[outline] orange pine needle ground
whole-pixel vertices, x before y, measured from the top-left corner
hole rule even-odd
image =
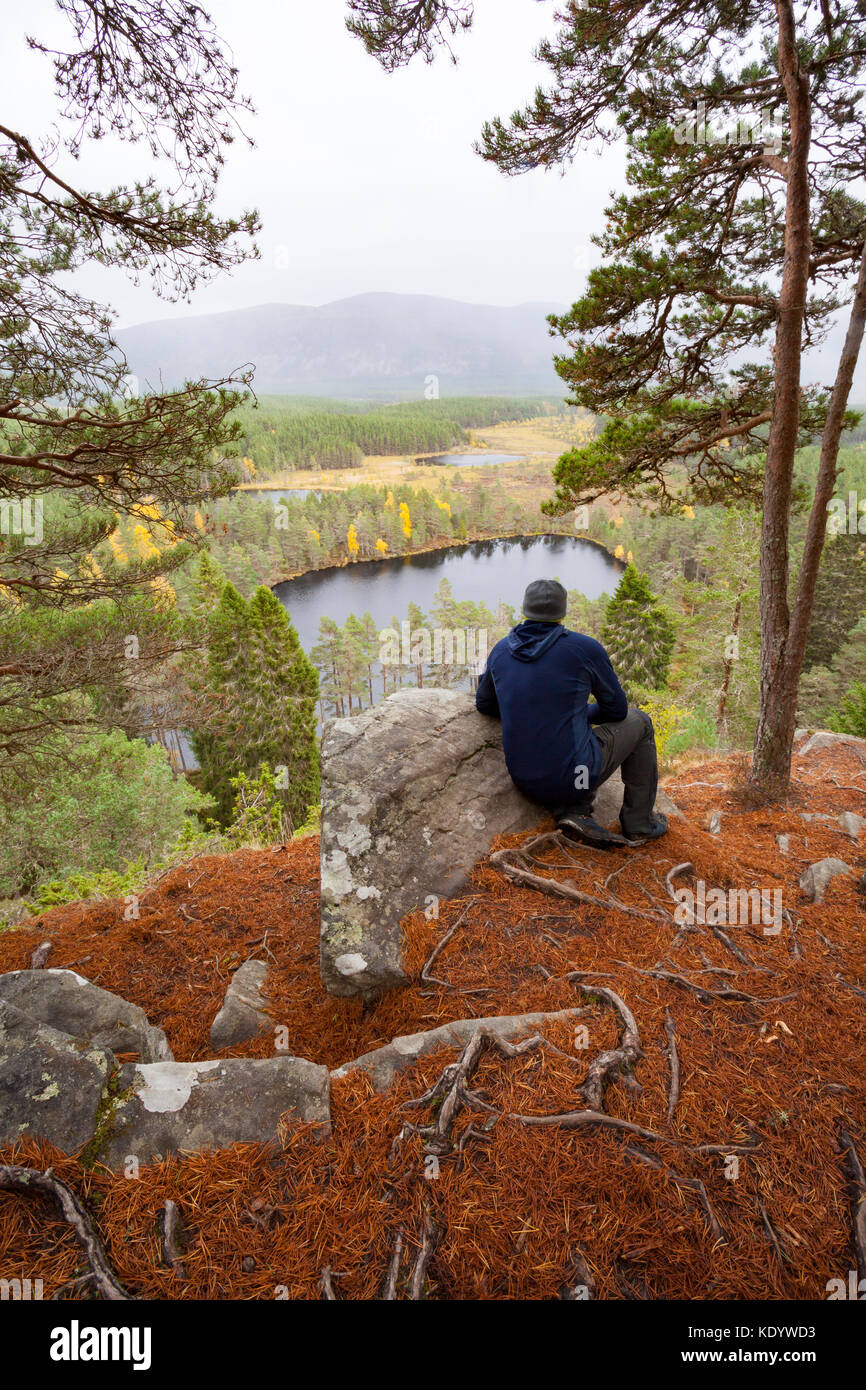
[[[424,1059],[381,1097],[359,1073],[333,1085],[331,1137],[304,1127],[287,1130],[282,1152],[254,1145],[167,1161],[130,1180],[29,1142],[0,1150],[0,1160],[54,1167],[90,1204],[118,1275],[136,1297],[165,1299],[319,1297],[320,1271],[329,1265],[338,1299],[379,1297],[396,1231],[406,1242],[399,1296],[403,1294],[428,1206],[441,1233],[429,1270],[429,1297],[451,1299],[551,1299],[573,1278],[572,1251],[582,1251],[602,1298],[729,1299],[821,1299],[830,1280],[854,1268],[851,1201],[836,1131],[847,1128],[866,1163],[863,1061],[866,1039],[866,953],[865,838],[855,845],[830,824],[803,820],[800,812],[866,811],[866,773],[852,748],[836,748],[801,764],[786,807],[743,811],[724,787],[732,765],[722,759],[683,771],[667,788],[689,817],[662,840],[633,853],[609,890],[636,910],[673,909],[663,883],[670,866],[689,859],[708,886],[782,888],[784,905],[795,917],[799,957],[789,928],[773,938],[754,925],[730,933],[761,970],[742,967],[709,932],[683,943],[666,968],[715,989],[725,983],[775,1004],[703,1000],[673,983],[641,974],[669,953],[675,929],[668,923],[556,899],[509,883],[486,863],[474,873],[475,902],[433,969],[450,987],[413,985],[370,1007],[325,995],[318,974],[318,841],[314,836],[283,849],[199,858],[173,872],[142,896],[139,920],[124,921],[122,901],[58,907],[20,930],[0,934],[0,971],[25,968],[36,943],[52,939],[51,967],[67,966],[140,1005],[167,1034],[178,1061],[209,1056],[208,1031],[233,968],[252,955],[269,961],[272,1010],[296,1054],[335,1066],[390,1040],[452,1019],[586,1005],[590,1050],[575,1050],[574,1028],[562,1023],[546,1035],[567,1057],[546,1048],[512,1060],[484,1055],[472,1085],[504,1112],[555,1113],[584,1107],[575,1094],[591,1057],[617,1042],[617,1020],[610,1010],[578,997],[564,976],[569,970],[599,973],[635,1013],[645,1054],[636,1069],[642,1096],[613,1085],[605,1097],[608,1112],[670,1136],[671,1142],[646,1146],[680,1178],[701,1178],[727,1240],[715,1241],[696,1193],[629,1157],[621,1133],[527,1128],[502,1117],[484,1142],[441,1160],[438,1180],[426,1179],[421,1140],[411,1135],[391,1149],[403,1122],[431,1118],[400,1107],[435,1081],[454,1049]],[[50,1206],[0,1192],[0,1274],[43,1279],[46,1298],[83,1272],[76,1239]],[[454,900],[431,922],[418,912],[406,918],[406,965],[414,977],[463,906]],[[168,1197],[178,1202],[185,1228],[184,1281],[160,1264],[156,1221]],[[805,864],[829,855],[845,858],[857,874],[832,882],[823,905],[810,904],[797,885]],[[575,882],[595,896],[625,856],[580,850]],[[674,1019],[682,1071],[682,1094],[669,1129],[665,1018]],[[748,1143],[753,1129],[764,1137],[756,1155],[740,1156],[737,1177],[722,1154],[696,1153],[686,1145]],[[273,1038],[259,1038],[220,1055],[272,1056]],[[724,812],[720,836],[702,829],[714,808]],[[777,1237],[781,1259],[765,1232],[762,1207]],[[790,834],[790,854],[779,854],[776,835]]]

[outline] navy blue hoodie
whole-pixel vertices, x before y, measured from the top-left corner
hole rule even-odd
[[[601,746],[592,734],[591,724],[625,719],[629,704],[603,646],[593,638],[547,622],[526,621],[513,628],[492,650],[477,689],[476,702],[479,712],[501,718],[504,752],[509,773],[517,786],[528,798],[548,807],[571,805],[581,798],[574,785],[577,766],[587,767],[590,789],[596,785],[601,766]],[[588,702],[591,694],[597,703]]]

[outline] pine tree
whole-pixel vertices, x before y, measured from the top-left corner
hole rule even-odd
[[[674,624],[651,591],[646,576],[640,575],[634,565],[629,565],[624,572],[616,591],[607,605],[601,639],[607,649],[616,672],[627,693],[642,687],[651,690],[661,689],[665,685],[675,639]]]
[[[230,779],[243,772],[254,778],[264,763],[275,772],[288,824],[300,826],[319,794],[319,769],[315,721],[318,675],[303,650],[289,616],[275,595],[262,585],[247,602],[231,584],[226,584],[210,623],[207,662],[199,691],[203,720],[193,734],[193,746],[201,768],[203,785],[216,800],[218,817],[227,824],[235,801]]]

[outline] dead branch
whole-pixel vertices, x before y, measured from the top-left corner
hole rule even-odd
[[[46,940],[39,945],[33,952],[30,959],[30,969],[40,969],[44,967],[53,948],[53,944],[50,940]]]
[[[454,923],[436,945],[422,968],[420,975],[420,981],[426,984],[438,984],[446,988],[450,987],[449,983],[429,974],[430,968],[453,937],[465,918],[471,904],[477,901],[477,897],[473,896],[467,900],[466,904]]]
[[[40,1195],[50,1197],[59,1209],[64,1220],[72,1227],[90,1266],[94,1283],[103,1298],[112,1301],[134,1301],[133,1296],[126,1292],[109,1265],[105,1251],[89,1214],[81,1201],[69,1186],[54,1176],[52,1169],[42,1170],[14,1165],[0,1165],[0,1189],[17,1192],[26,1196]]]
[[[325,1266],[320,1273],[319,1285],[322,1295],[323,1301],[337,1301],[336,1293],[333,1286],[331,1270],[329,1266]]]
[[[184,1280],[186,1276],[182,1261],[182,1250],[181,1246],[182,1226],[178,1206],[173,1200],[167,1199],[158,1217],[158,1232],[160,1240],[162,1261],[172,1268],[177,1279]]]

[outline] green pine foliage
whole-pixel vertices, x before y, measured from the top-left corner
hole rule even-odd
[[[607,605],[601,638],[624,689],[641,687],[653,690],[662,689],[666,683],[675,641],[675,625],[653,594],[646,576],[639,573],[631,563],[625,570],[615,593]]]
[[[264,398],[258,409],[243,408],[236,419],[243,430],[243,452],[254,459],[258,476],[289,468],[316,469],[359,467],[366,455],[431,454],[469,443],[467,431],[518,419],[532,419],[555,413],[562,403],[534,397],[487,397],[479,396],[388,404],[343,402],[316,398]]]
[[[805,657],[805,666],[829,665],[858,622],[866,613],[866,536],[844,532],[826,542],[822,554],[815,591],[814,604]]]
[[[90,731],[57,742],[49,773],[38,778],[21,778],[15,769],[8,770],[0,803],[0,899],[30,892],[39,884],[77,872],[118,871],[123,864],[156,862],[181,839],[196,815],[213,809],[210,800],[194,789],[186,779],[174,777],[163,748],[114,732]]]
[[[287,826],[301,825],[319,794],[319,765],[315,721],[318,679],[284,607],[271,591],[262,585],[248,601],[228,582],[210,619],[205,667],[191,679],[199,713],[191,741],[201,769],[202,784],[215,801],[220,822],[229,824],[237,794],[231,780],[242,773],[253,778],[265,762],[275,772]]]
[[[829,727],[836,731],[850,734],[862,738],[866,738],[866,682],[861,681],[854,684],[842,701],[840,708],[828,719]]]

